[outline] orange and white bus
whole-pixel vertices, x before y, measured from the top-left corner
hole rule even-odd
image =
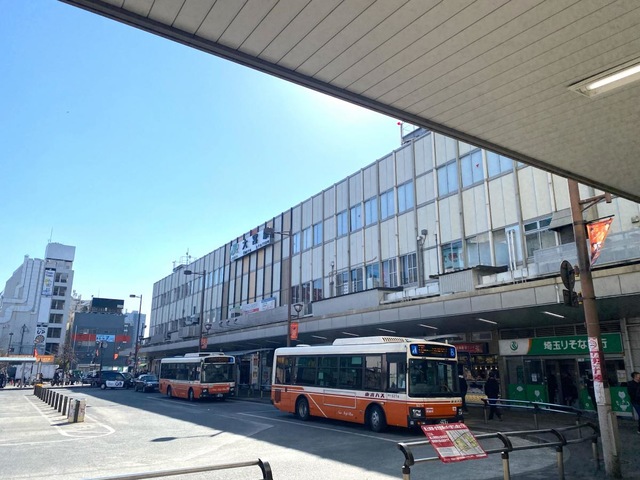
[[[184,356],[162,358],[160,364],[159,386],[160,392],[170,397],[186,398],[192,401],[205,398],[215,398],[224,399],[235,394],[235,357],[219,353],[191,353]]]
[[[450,344],[400,337],[361,337],[335,340],[331,346],[300,346],[275,349],[271,393],[271,399],[274,406],[282,411],[295,413],[302,421],[314,416],[365,424],[375,432],[382,431],[387,425],[409,427],[423,424],[457,422],[463,421],[461,396],[458,381],[456,348]]]

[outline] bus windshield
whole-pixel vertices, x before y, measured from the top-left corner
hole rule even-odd
[[[213,364],[205,363],[203,366],[202,377],[201,382],[206,383],[211,383],[230,382],[234,381],[234,364]]]
[[[449,361],[440,361],[421,359],[409,359],[409,384],[408,393],[410,397],[447,396],[459,396],[459,389],[457,379],[457,363]]]

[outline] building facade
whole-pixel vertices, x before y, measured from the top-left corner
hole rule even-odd
[[[209,350],[248,352],[284,346],[290,323],[302,343],[327,343],[339,336],[391,334],[416,337],[437,336],[457,343],[472,375],[481,376],[494,367],[505,373],[507,385],[543,384],[550,374],[558,378],[569,370],[575,382],[581,375],[581,350],[556,351],[550,358],[515,349],[516,356],[500,342],[534,338],[579,337],[586,334],[581,309],[564,306],[559,272],[561,261],[577,262],[566,179],[442,135],[418,129],[405,137],[400,148],[193,262],[175,267],[172,273],[154,284],[150,330],[143,349],[151,358],[195,350],[203,336]],[[640,361],[640,340],[638,334],[640,287],[640,206],[616,197],[609,203],[597,203],[583,213],[588,221],[612,216],[611,232],[593,269],[603,330],[616,335],[615,361],[609,369],[618,380]],[[599,193],[581,185],[583,199]]]
[[[74,273],[73,266],[75,247],[50,242],[46,248],[44,259],[33,259],[26,256],[22,264],[6,283],[1,297],[0,310],[0,350],[10,355],[51,355],[57,355],[64,345],[67,326],[69,319],[70,304]]]
[[[69,338],[71,344],[72,356],[75,360],[75,367],[84,371],[105,369],[112,370],[127,371],[133,369],[135,361],[135,333],[138,320],[144,323],[144,315],[138,318],[137,312],[127,314],[123,313],[124,300],[119,299],[93,298],[89,301],[78,302],[73,315],[73,321]]]

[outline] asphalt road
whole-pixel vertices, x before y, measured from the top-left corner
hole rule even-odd
[[[143,393],[130,390],[102,390],[85,387],[71,390],[71,395],[85,398],[87,403],[85,422],[73,424],[48,405],[33,395],[32,390],[0,390],[0,477],[4,479],[26,479],[71,480],[259,460],[270,463],[274,480],[348,479],[379,480],[400,479],[404,457],[397,447],[398,443],[425,439],[421,432],[393,429],[381,434],[374,434],[362,426],[318,419],[302,422],[291,415],[280,412],[267,403],[238,400],[195,402],[167,398],[157,393]],[[412,479],[454,474],[457,478],[496,479],[504,477],[500,455],[492,455],[486,459],[447,464],[436,462],[414,468]],[[548,449],[537,449],[511,458],[511,472],[515,479],[518,473],[544,471],[555,465],[555,454]],[[258,466],[175,477],[192,480],[211,479],[240,480],[262,478]],[[423,456],[435,455],[432,450],[423,452]]]

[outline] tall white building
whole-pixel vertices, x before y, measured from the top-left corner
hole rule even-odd
[[[33,355],[35,350],[40,355],[47,354],[54,355],[60,351],[64,342],[69,315],[74,272],[73,265],[75,254],[75,247],[56,243],[49,243],[46,248],[44,259],[33,259],[26,255],[23,262],[6,282],[4,290],[0,298],[0,351],[16,355]]]

